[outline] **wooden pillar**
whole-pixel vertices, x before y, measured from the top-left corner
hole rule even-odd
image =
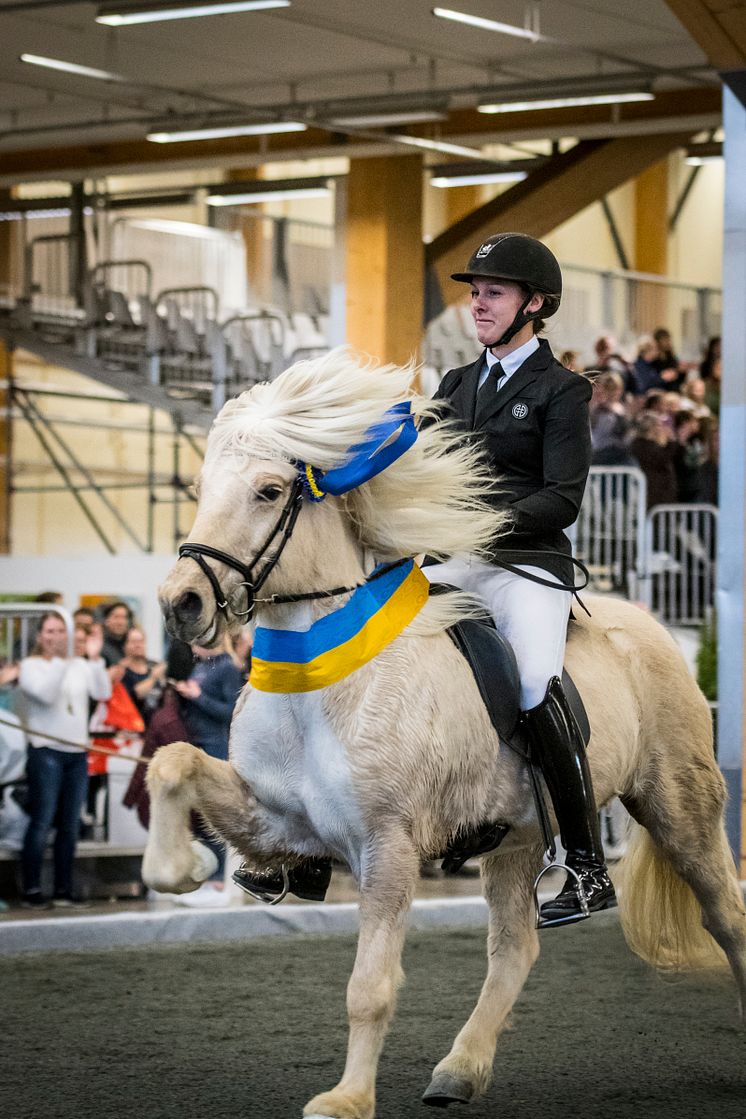
[[[346,293],[347,340],[357,350],[385,361],[403,364],[418,354],[423,331],[422,158],[410,155],[356,160],[351,162],[347,186]]]
[[[256,217],[249,215],[241,218],[240,229],[244,242],[246,254],[246,266],[249,295],[261,303],[271,302],[272,239],[265,236],[265,223],[260,219],[265,207],[259,202],[248,208]],[[260,181],[263,177],[262,166],[227,170],[226,182],[251,182]]]
[[[644,170],[635,180],[635,271],[663,275],[667,274],[668,256],[668,161],[664,159]],[[668,301],[666,288],[650,283],[641,288],[642,305],[640,312],[650,331],[668,325]]]
[[[482,203],[482,188],[477,185],[444,188],[446,206],[445,207],[446,227],[450,227],[468,214],[476,210]]]

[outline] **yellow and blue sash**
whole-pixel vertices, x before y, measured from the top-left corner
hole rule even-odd
[[[279,630],[257,627],[252,653],[252,664],[249,682],[257,690],[283,694],[307,692],[327,687],[343,679],[374,658],[403,631],[419,612],[428,599],[429,583],[419,567],[410,559],[356,589],[347,603],[336,611],[314,622],[307,631]]]

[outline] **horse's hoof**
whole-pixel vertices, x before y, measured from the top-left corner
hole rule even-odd
[[[445,1108],[454,1103],[468,1104],[475,1094],[474,1086],[466,1080],[443,1071],[435,1074],[422,1098],[423,1103],[430,1106]]]

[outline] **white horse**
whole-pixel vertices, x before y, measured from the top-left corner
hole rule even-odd
[[[498,819],[512,829],[500,849],[482,859],[482,880],[489,908],[488,971],[476,1008],[433,1075],[427,1103],[465,1102],[487,1089],[498,1037],[539,951],[531,891],[543,854],[527,773],[518,757],[498,741],[468,666],[444,630],[472,607],[459,593],[431,598],[411,624],[374,659],[331,686],[297,695],[245,689],[234,713],[229,762],[218,761],[184,742],[159,749],[148,771],[153,816],[143,871],[148,885],[170,893],[194,890],[210,871],[204,848],[193,840],[189,822],[192,809],[255,866],[287,864],[311,856],[333,856],[348,864],[361,890],[358,953],[348,988],[349,1048],[341,1081],[307,1103],[305,1116],[370,1119],[375,1113],[375,1071],[402,978],[400,959],[406,923],[422,859],[440,854],[461,827]],[[399,461],[347,496],[300,504],[288,538],[289,511],[299,460],[325,471],[337,465],[387,409],[409,395],[412,369],[363,367],[343,351],[296,364],[271,384],[262,384],[225,405],[210,431],[191,540],[228,554],[257,569],[276,558],[283,533],[287,541],[256,601],[261,625],[301,632],[346,601],[346,597],[277,604],[270,597],[359,584],[377,561],[425,553],[440,556],[483,550],[498,526],[495,513],[481,500],[489,485],[472,453],[445,424],[429,425]],[[589,597],[592,615],[571,625],[566,662],[585,700],[592,731],[589,755],[599,805],[618,795],[639,825],[630,847],[621,904],[625,934],[635,952],[657,965],[678,966],[728,961],[746,1003],[746,916],[723,826],[724,785],[714,760],[710,712],[668,633],[652,618],[628,603]],[[208,572],[190,557],[179,560],[160,591],[169,629],[185,640],[209,646],[237,621],[230,610],[246,610],[246,581],[235,567],[202,553]],[[415,398],[413,411],[432,415],[432,404]]]

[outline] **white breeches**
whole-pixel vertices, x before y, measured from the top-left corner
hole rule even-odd
[[[430,582],[451,584],[484,600],[499,631],[511,644],[516,656],[521,686],[521,708],[528,711],[544,700],[549,680],[554,676],[562,676],[568,621],[572,597],[570,592],[551,589],[473,557],[468,557],[422,568]],[[545,579],[559,582],[553,574],[534,566],[520,565],[521,569]]]

